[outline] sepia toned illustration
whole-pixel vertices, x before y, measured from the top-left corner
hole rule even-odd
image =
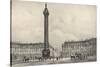
[[[12,0],[11,3],[11,32],[10,51],[10,64],[12,67],[27,66],[41,65],[48,64],[53,64],[70,63],[85,62],[89,62],[96,61],[97,57],[96,56],[96,16],[96,6],[94,5],[88,5],[70,4],[56,3],[40,2],[28,1]]]

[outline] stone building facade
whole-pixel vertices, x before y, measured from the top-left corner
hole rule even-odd
[[[69,41],[71,42],[68,41],[63,43],[62,48],[62,55],[61,53],[62,57],[69,57],[73,56],[77,53],[82,54],[80,55],[89,56],[87,57],[92,56],[96,56],[96,38],[91,38],[93,39],[90,39],[82,41]]]
[[[42,51],[44,48],[44,44],[42,43],[27,43],[29,44],[25,43],[11,43],[11,54],[10,52],[11,56],[11,60],[14,61],[20,60],[19,61],[23,60],[24,57],[33,58],[33,59],[37,57],[42,57]],[[51,50],[50,56],[53,56],[54,55],[53,52],[54,49],[51,45],[50,48],[50,52]]]

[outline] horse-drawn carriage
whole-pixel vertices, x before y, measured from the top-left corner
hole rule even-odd
[[[75,53],[75,55],[71,55],[71,60],[85,60],[87,57],[88,56],[81,53]]]

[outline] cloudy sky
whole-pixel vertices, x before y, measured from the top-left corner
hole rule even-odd
[[[96,37],[96,6],[94,5],[81,5],[65,4],[49,3],[47,4],[50,15],[49,16],[49,43],[55,47],[60,47],[61,45],[64,41],[75,40],[82,40],[94,37]],[[31,41],[32,43],[39,42],[43,42],[44,38],[44,19],[43,12],[45,4],[45,3],[36,2],[30,1],[31,2],[25,1],[13,1],[12,4],[12,41],[17,42],[26,42],[30,43]]]

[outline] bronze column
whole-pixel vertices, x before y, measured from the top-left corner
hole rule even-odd
[[[49,12],[47,8],[47,4],[45,4],[45,8],[43,12],[44,16],[44,48],[42,52],[42,56],[45,58],[48,58],[50,56],[49,43],[48,38],[49,40],[48,35],[49,30],[48,27],[48,20]]]

